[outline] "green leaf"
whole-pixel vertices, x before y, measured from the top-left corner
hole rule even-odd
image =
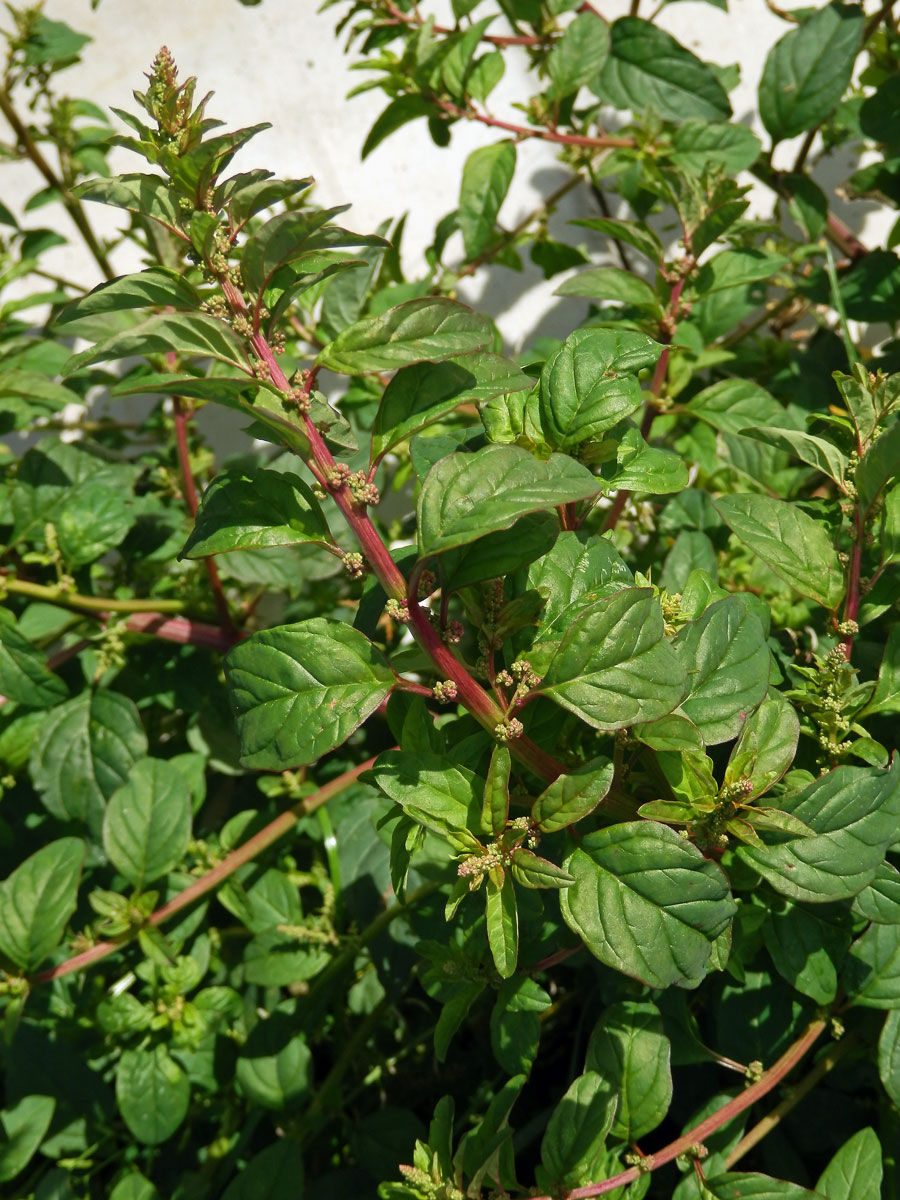
[[[808,825],[817,836],[797,839],[763,850],[741,847],[737,853],[782,894],[799,901],[828,902],[852,897],[873,881],[888,846],[895,840],[900,810],[900,761],[888,771],[877,768],[838,767],[797,793],[780,798],[779,807]]]
[[[753,788],[743,797],[747,801],[761,795],[779,781],[794,761],[799,735],[799,720],[792,706],[779,695],[763,701],[746,720],[730,756],[722,785],[728,787],[742,780],[749,780]]]
[[[76,58],[83,46],[92,41],[91,37],[74,31],[64,22],[51,20],[41,13],[37,13],[27,27],[28,35],[24,43],[25,61],[28,65],[61,64]]]
[[[489,830],[495,836],[499,836],[506,828],[509,809],[509,784],[511,765],[510,751],[505,745],[498,743],[493,747],[484,790],[481,823],[484,828]]]
[[[235,467],[217,475],[204,494],[192,532],[181,553],[181,557],[197,558],[228,551],[301,544],[311,542],[330,545],[330,536],[324,515],[309,487],[295,474],[262,468],[247,471]]]
[[[303,1173],[302,1151],[298,1142],[288,1137],[281,1137],[251,1158],[246,1167],[231,1183],[222,1196],[222,1200],[257,1200],[262,1194],[269,1200],[296,1200],[302,1187]]]
[[[441,62],[440,73],[441,80],[454,99],[461,101],[465,98],[466,88],[474,57],[484,33],[495,17],[490,15],[472,24],[459,34],[451,37],[449,50]]]
[[[262,294],[271,284],[276,273],[282,268],[291,266],[294,282],[302,282],[305,287],[338,264],[333,257],[335,250],[388,245],[383,239],[373,235],[359,235],[328,223],[331,217],[346,210],[346,205],[326,210],[291,210],[272,217],[245,242],[241,257],[241,272],[244,285],[253,295]],[[355,263],[360,261],[349,257]]]
[[[76,906],[78,887],[85,855],[85,844],[78,838],[66,837],[49,843],[23,861],[0,886],[0,952],[16,966],[26,971],[34,970],[56,947]]]
[[[114,333],[91,347],[71,357],[65,365],[64,374],[70,375],[96,362],[116,360],[137,355],[174,354],[190,358],[211,358],[240,370],[249,371],[242,343],[225,323],[202,313],[159,313],[151,316],[123,331]]]
[[[581,329],[570,335],[564,344],[546,363],[541,374],[539,401],[540,420],[545,437],[554,449],[570,450],[606,431],[641,407],[644,398],[636,373],[654,365],[662,352],[662,346],[643,334],[602,329]]]
[[[528,569],[528,587],[538,590],[546,599],[541,618],[539,640],[550,640],[561,637],[563,632],[581,612],[604,594],[626,587],[634,582],[632,574],[610,541],[565,530],[559,535],[551,551]]]
[[[648,1001],[628,1001],[607,1007],[592,1032],[586,1056],[586,1068],[599,1073],[608,1087],[619,1095],[611,1130],[615,1139],[633,1143],[657,1127],[664,1119],[671,1103],[673,1089],[670,1065],[671,1049],[658,1008]]]
[[[860,7],[833,3],[821,9],[778,41],[768,54],[759,87],[759,111],[763,123],[775,143],[814,128],[829,115],[841,99],[850,81],[864,26],[864,16]]]
[[[749,437],[780,449],[809,464],[842,486],[845,479],[848,465],[847,456],[834,445],[825,439],[801,431],[764,425],[754,426],[741,430],[743,436]]]
[[[736,737],[750,714],[761,703],[768,689],[770,654],[761,622],[740,597],[732,596],[715,602],[696,620],[685,625],[678,633],[674,645],[682,666],[687,675],[690,689],[680,705],[681,710],[700,730],[706,745],[714,745]]]
[[[405,124],[418,118],[430,116],[434,111],[434,104],[424,97],[417,95],[403,95],[391,101],[375,121],[362,146],[361,158],[365,159],[380,143]]]
[[[847,993],[853,1004],[880,1009],[900,1009],[900,924],[883,924],[873,923],[852,945],[846,966],[844,982]]]
[[[519,975],[501,985],[491,1016],[491,1046],[498,1063],[511,1075],[529,1072],[536,1056],[540,1037],[540,1014],[549,1008],[553,1002],[546,991],[530,978]]]
[[[119,1110],[129,1130],[140,1143],[147,1145],[158,1145],[168,1140],[179,1128],[187,1114],[190,1102],[190,1083],[182,1068],[171,1058],[165,1046],[160,1044],[152,1048],[128,1049],[123,1052],[116,1071],[116,1097]]]
[[[484,536],[475,542],[444,553],[442,557],[442,586],[448,591],[454,591],[481,581],[505,576],[529,564],[547,552],[553,545],[559,533],[559,523],[556,511],[531,512],[515,521],[509,528]]]
[[[490,949],[496,969],[502,978],[507,979],[515,972],[518,953],[518,918],[515,891],[511,878],[507,875],[498,886],[491,874],[485,878],[487,932]]]
[[[470,454],[454,453],[436,463],[423,482],[418,501],[418,537],[420,558],[467,544],[495,531],[508,528],[519,518],[531,512],[585,499],[598,493],[599,483],[586,467],[563,455],[554,455],[547,461],[539,460],[525,450],[514,446],[490,445]]]
[[[671,157],[675,163],[691,172],[701,172],[710,165],[720,166],[727,175],[734,175],[753,166],[761,151],[761,143],[753,132],[740,124],[714,122],[700,120],[688,120],[673,131]]]
[[[6,609],[0,608],[0,692],[6,699],[28,707],[49,708],[66,698],[68,690],[64,682],[46,666],[45,656],[22,635],[12,614]]]
[[[704,389],[687,403],[687,410],[720,432],[734,434],[742,433],[746,428],[758,425],[779,425],[783,423],[784,409],[766,390],[751,380],[735,378],[723,380]]]
[[[874,692],[864,710],[864,715],[877,714],[887,715],[900,712],[900,625],[895,625],[889,633]]]
[[[852,906],[853,916],[878,923],[891,924],[900,922],[900,871],[888,862],[882,862],[877,869],[875,877],[870,884],[854,896]]]
[[[850,933],[839,926],[831,924],[817,914],[797,905],[789,905],[782,910],[770,911],[763,928],[766,947],[780,975],[802,994],[808,996],[819,1004],[828,1005],[836,999],[838,986],[838,970],[846,954],[850,940]]]
[[[93,834],[100,833],[106,801],[126,780],[133,764],[147,753],[147,741],[135,705],[127,697],[108,690],[86,690],[76,697],[54,708],[40,727],[31,755],[30,770],[32,781],[48,811],[60,820],[85,822]]]
[[[789,1181],[754,1173],[727,1172],[708,1179],[704,1182],[704,1194],[715,1200],[819,1200],[818,1194]]]
[[[578,272],[557,288],[555,294],[565,296],[581,297],[593,300],[607,300],[647,309],[655,314],[661,310],[660,301],[653,287],[640,277],[615,267],[595,267]]]
[[[638,115],[651,107],[663,118],[680,122],[692,118],[715,121],[728,118],[732,113],[728,98],[713,70],[660,28],[646,20],[629,16],[613,21],[609,56],[592,89],[604,101],[622,109],[630,109]]]
[[[135,522],[135,517],[130,509],[128,493],[112,490],[108,480],[88,481],[63,498],[55,522],[60,548],[67,563],[73,567],[86,566],[122,542]]]
[[[627,588],[596,602],[583,612],[568,629],[538,690],[571,711],[596,729],[617,729],[662,716],[678,706],[685,689],[686,675],[673,648],[664,638],[662,610],[651,589]]]
[[[703,751],[703,743],[699,731],[695,725],[680,713],[674,712],[649,723],[637,725],[632,728],[631,733],[638,740],[658,751],[671,751],[680,753],[684,751]]]
[[[475,835],[489,832],[490,827],[482,824],[482,801],[485,783],[466,768],[453,766],[448,759],[437,755],[420,753],[413,755],[390,751],[379,756],[372,772],[378,787],[410,817],[449,841],[459,850],[478,853],[482,850]]]
[[[110,1195],[110,1200],[160,1200],[159,1193],[152,1183],[143,1175],[136,1171],[131,1171],[118,1182]]]
[[[183,216],[178,207],[177,193],[166,178],[150,174],[128,174],[109,178],[95,178],[79,184],[73,190],[76,196],[82,200],[93,201],[123,209],[143,218],[150,218],[186,241],[186,236],[181,228]]]
[[[894,1009],[888,1012],[879,1040],[877,1056],[879,1074],[884,1088],[894,1105],[900,1107],[900,1009]]]
[[[603,482],[607,492],[626,490],[654,494],[666,494],[681,491],[688,485],[689,475],[687,466],[678,454],[650,446],[645,441],[637,428],[630,428],[625,431],[616,448],[617,468],[609,479]]]
[[[864,510],[868,509],[877,499],[887,484],[893,481],[900,473],[900,423],[896,423],[888,429],[882,432],[868,448],[858,466],[855,478],[855,482],[859,495],[859,501]]]
[[[704,296],[716,292],[767,280],[787,263],[785,256],[752,249],[742,250],[723,250],[705,262],[696,279],[696,288],[699,295]]]
[[[724,875],[691,844],[662,824],[637,821],[601,830],[585,837],[564,864],[576,881],[559,895],[564,920],[601,962],[654,988],[698,982],[708,972],[713,940],[727,928],[735,909]]]
[[[545,59],[544,67],[552,82],[546,93],[549,99],[558,101],[574,94],[584,85],[590,84],[602,69],[610,51],[610,36],[608,24],[595,12],[582,12],[570,23]]]
[[[316,361],[318,365],[340,373],[361,374],[391,370],[422,361],[438,362],[485,348],[492,342],[492,332],[487,319],[455,301],[439,297],[422,297],[407,301],[380,314],[363,318],[340,333],[337,338],[322,349]]]
[[[720,496],[714,503],[716,510],[735,535],[776,574],[802,594],[833,610],[839,605],[844,593],[843,571],[828,528],[823,522],[811,517],[792,503],[757,494]]]
[[[225,660],[226,676],[236,717],[243,764],[251,767],[283,770],[309,763],[343,743],[391,692],[396,677],[382,655],[364,635],[340,622],[318,618],[255,633],[232,649]]]
[[[534,802],[531,809],[532,820],[546,834],[567,828],[591,813],[608,793],[614,777],[614,768],[611,762],[605,760],[595,760],[578,770],[558,777]],[[604,765],[598,767],[598,761]]]
[[[832,1157],[815,1186],[815,1192],[832,1200],[880,1200],[882,1176],[882,1150],[877,1135],[871,1127],[866,1127],[850,1137]]]
[[[179,309],[193,310],[199,308],[200,298],[196,291],[181,275],[162,267],[154,267],[139,273],[120,277],[99,285],[84,296],[65,306],[56,318],[56,325],[67,325],[86,317],[128,309],[173,307]]]
[[[607,235],[611,240],[621,242],[637,250],[656,265],[660,265],[665,256],[662,244],[653,230],[638,223],[616,218],[579,218],[569,222],[569,224],[585,227]]]
[[[312,1056],[303,1034],[296,1033],[291,1011],[286,1007],[276,1009],[257,1024],[242,1047],[235,1068],[235,1078],[243,1094],[251,1103],[271,1110],[280,1111],[295,1106],[298,1101],[309,1094],[312,1082]]]
[[[516,168],[516,148],[512,142],[505,141],[478,148],[469,154],[463,167],[457,219],[463,238],[466,261],[476,258],[491,242],[499,212],[510,186]]]
[[[165,874],[179,863],[187,850],[191,835],[192,817],[190,794],[186,782],[178,769],[164,760],[146,757],[135,763],[125,784],[114,792],[107,805],[103,825],[103,846],[113,866],[139,891]]]
[[[594,1179],[603,1158],[603,1147],[616,1110],[616,1097],[604,1075],[590,1068],[575,1079],[553,1111],[541,1142],[541,1164],[548,1177],[547,1185],[556,1193]]]
[[[16,1103],[0,1112],[0,1124],[4,1135],[0,1142],[0,1183],[11,1181],[24,1170],[35,1154],[48,1131],[56,1106],[55,1096],[30,1095],[22,1098]]]
[[[536,855],[532,851],[520,846],[512,854],[509,865],[510,872],[513,879],[524,887],[537,890],[544,889],[557,889],[569,886],[573,881],[573,877],[567,872],[548,860]]]
[[[533,380],[517,369],[511,361],[498,355],[478,352],[437,364],[419,363],[403,368],[394,375],[384,392],[372,428],[372,459],[377,460],[396,445],[464,403],[480,404],[499,396],[533,387]]]

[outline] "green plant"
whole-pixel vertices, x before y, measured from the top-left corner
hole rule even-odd
[[[422,278],[403,276],[400,221],[374,235],[349,232],[309,199],[311,180],[228,168],[259,127],[224,133],[163,48],[118,135],[92,102],[62,97],[57,80],[84,40],[37,9],[13,10],[0,107],[15,136],[5,155],[32,162],[43,182],[28,208],[61,203],[107,281],[90,291],[41,265],[61,236],[3,208],[3,286],[19,289],[0,309],[0,411],[5,433],[42,431],[22,455],[3,448],[0,637],[0,1001],[5,1029],[0,1185],[10,1197],[369,1197],[395,1200],[669,1194],[680,1200],[816,1195],[842,1200],[898,1195],[900,1072],[900,785],[895,718],[900,710],[900,387],[892,329],[900,317],[900,261],[892,248],[870,248],[834,213],[809,164],[815,141],[868,159],[848,188],[899,205],[896,120],[900,42],[889,3],[870,15],[849,4],[799,10],[766,61],[758,101],[770,148],[730,117],[730,69],[708,65],[638,11],[613,22],[576,0],[454,0],[451,27],[406,0],[334,0],[359,55],[389,99],[363,147],[369,154],[408,120],[425,119],[438,146],[466,119],[505,135],[467,157],[457,208],[439,223]],[[523,251],[549,277],[577,266],[557,292],[592,304],[570,336],[507,357],[493,322],[455,299],[459,282],[479,269],[518,269]],[[558,144],[568,180],[512,230],[497,223],[524,138]],[[193,418],[207,404],[234,411],[255,441],[219,469]],[[518,122],[494,115],[487,102],[510,54],[527,55],[533,88]],[[562,194],[580,187],[588,212],[564,242],[548,223]],[[772,220],[748,220],[745,170],[773,193]],[[110,242],[93,232],[90,201],[122,210],[126,224]],[[136,152],[135,173],[110,177],[105,154],[114,143]],[[151,397],[137,425],[115,419],[116,396]],[[117,276],[113,265],[124,242],[139,247],[146,268]],[[805,135],[791,172],[775,168],[772,147]],[[621,266],[589,264],[602,245]]]

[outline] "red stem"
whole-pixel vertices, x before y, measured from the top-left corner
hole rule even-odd
[[[389,598],[408,603],[410,628],[419,645],[427,652],[442,678],[455,682],[460,701],[493,736],[497,725],[505,720],[505,714],[443,643],[420,608],[414,596],[408,598],[408,585],[364,507],[356,501],[347,485],[330,483],[336,464],[320,432],[307,415],[305,419],[305,433],[310,445],[310,453],[307,464],[323,485],[327,487],[355,536],[364,557]],[[541,778],[552,781],[565,771],[563,766],[526,737],[511,739],[510,751]],[[262,333],[256,332],[249,337],[255,354],[265,366],[272,383],[287,395],[292,390],[275,354]],[[246,316],[247,307],[243,296],[230,280],[223,278],[221,284],[225,297],[235,313]],[[314,374],[310,372],[306,384],[307,394],[312,389]]]
[[[564,1200],[583,1200],[609,1192],[628,1185],[647,1171],[657,1169],[688,1151],[771,1091],[802,1059],[828,1026],[824,1019],[813,1020],[801,1036],[757,1082],[660,1151],[647,1157],[644,1166],[635,1166],[606,1180],[576,1188],[564,1193]],[[549,1196],[537,1196],[532,1200],[555,1200]]]
[[[147,925],[158,926],[194,901],[212,890],[294,827],[299,817],[313,811],[344,790],[375,763],[374,756],[337,777],[310,796],[303,798],[242,845],[230,853],[218,864],[153,913],[148,919]],[[34,976],[31,980],[33,984],[48,982],[89,966],[124,947],[124,942],[101,942],[87,950]]]
[[[197,645],[224,652],[230,649],[246,635],[239,633],[233,629],[225,629],[179,617],[169,617],[159,613],[146,612],[132,615],[126,622],[126,627],[129,631],[150,634],[161,639],[181,644]]]
[[[514,134],[520,138],[536,138],[557,144],[597,149],[612,148],[632,148],[636,145],[634,139],[629,137],[619,137],[603,134],[594,136],[562,133],[557,130],[519,125],[504,121],[473,109],[467,109],[435,96],[434,103],[449,116],[477,121],[487,126],[500,129]]]

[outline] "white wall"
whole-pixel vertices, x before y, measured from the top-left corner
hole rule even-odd
[[[368,129],[387,101],[379,90],[345,101],[346,92],[366,76],[353,70],[333,29],[344,6],[317,12],[317,0],[266,0],[251,9],[233,0],[105,0],[92,12],[87,0],[46,0],[45,13],[95,37],[82,53],[82,62],[60,78],[71,94],[88,96],[102,105],[132,107],[131,90],[139,87],[160,44],[169,45],[183,77],[197,74],[201,91],[216,91],[209,111],[232,127],[269,120],[275,127],[259,136],[238,158],[240,167],[265,166],[282,175],[314,175],[318,181],[316,197],[321,204],[353,203],[341,222],[360,231],[371,232],[381,220],[409,211],[404,251],[411,267],[418,262],[438,218],[455,206],[461,164],[472,149],[497,137],[495,132],[478,125],[456,123],[448,150],[434,148],[422,121],[407,125],[361,163],[358,152]],[[665,6],[659,21],[694,51],[721,65],[739,61],[743,80],[732,96],[736,119],[749,122],[755,110],[755,90],[769,46],[790,28],[770,12],[763,0],[731,0],[729,15],[704,0],[685,0]],[[573,302],[551,298],[559,278],[546,285],[529,263],[522,275],[500,269],[467,282],[464,297],[502,317],[501,327],[513,350],[535,332],[564,333],[578,321]],[[512,226],[562,179],[552,147],[535,141],[520,145],[517,177],[500,218]],[[511,70],[491,100],[492,111],[520,121],[509,101],[527,94],[519,85],[523,72]],[[10,205],[34,186],[27,168],[2,166],[0,196]],[[597,212],[586,190],[568,196],[557,218],[557,228],[569,217]],[[57,254],[56,268],[82,278],[92,269],[77,247]],[[628,0],[601,0],[600,8],[612,18],[628,10]],[[134,156],[116,151],[114,170],[141,169]],[[753,199],[756,212],[768,212],[772,199],[761,187]],[[33,214],[34,225],[67,218],[46,208]],[[797,143],[780,146],[776,165],[789,165]],[[421,8],[443,15],[448,0],[425,0]],[[91,205],[92,215],[113,221],[113,214]],[[840,164],[827,170],[833,181],[842,177]],[[655,0],[642,0],[642,13],[655,8]],[[119,260],[122,270],[135,265]]]

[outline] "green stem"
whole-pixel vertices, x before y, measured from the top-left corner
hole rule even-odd
[[[33,583],[0,573],[0,588],[6,592],[24,595],[66,608],[102,613],[175,613],[183,611],[185,606],[181,600],[150,599],[138,600],[120,600],[108,597],[87,596],[50,586]]]
[[[242,866],[254,859],[272,844],[294,828],[299,817],[313,812],[352,785],[361,774],[372,767],[376,760],[372,757],[326,784],[311,795],[301,799],[205,874],[152,914],[146,923],[151,926],[158,926],[202,896],[216,888]],[[85,968],[123,948],[124,942],[101,942],[87,950],[33,977],[32,984],[47,982]]]

